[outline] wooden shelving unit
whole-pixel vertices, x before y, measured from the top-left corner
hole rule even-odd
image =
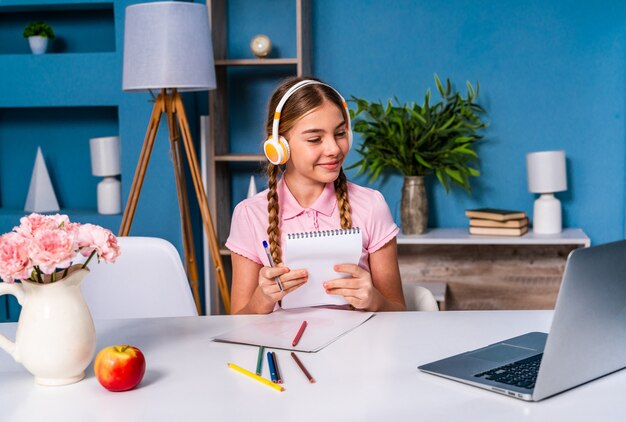
[[[296,49],[295,57],[259,58],[232,58],[228,56],[227,46],[228,32],[227,24],[228,4],[227,0],[207,0],[207,6],[209,10],[216,71],[217,88],[209,93],[209,121],[207,153],[207,184],[208,198],[220,246],[220,254],[223,255],[228,280],[230,280],[230,252],[223,246],[229,233],[232,209],[231,184],[232,178],[230,166],[237,163],[264,163],[265,157],[258,154],[259,144],[250,144],[250,153],[233,153],[230,149],[230,140],[228,110],[229,100],[229,91],[228,74],[231,69],[246,67],[253,73],[256,67],[266,72],[268,68],[284,69],[286,67],[293,67],[293,75],[299,76],[310,73],[310,0],[293,0],[296,4],[296,15],[294,33]],[[212,308],[219,306],[214,284],[211,283]]]

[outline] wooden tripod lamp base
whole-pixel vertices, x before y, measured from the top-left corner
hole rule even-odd
[[[197,262],[195,256],[192,228],[189,213],[189,209],[183,163],[181,156],[181,137],[185,152],[203,223],[207,236],[209,249],[220,293],[226,314],[230,314],[230,294],[223,267],[216,235],[204,187],[181,96],[176,89],[167,90],[163,88],[156,98],[124,213],[119,233],[120,236],[127,236],[129,233],[156,136],[163,113],[167,115],[170,142],[179,204],[185,260],[185,266],[198,312],[200,313],[200,302],[198,282]]]

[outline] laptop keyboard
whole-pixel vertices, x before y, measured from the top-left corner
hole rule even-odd
[[[534,388],[540,363],[542,358],[542,353],[534,356],[487,371],[473,375],[479,377],[514,386],[530,389]]]

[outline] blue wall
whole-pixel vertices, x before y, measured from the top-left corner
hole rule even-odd
[[[433,73],[450,78],[462,90],[466,79],[481,84],[480,102],[488,111],[489,128],[485,131],[486,139],[480,150],[482,176],[476,180],[472,197],[457,189],[448,194],[432,179],[430,185],[431,227],[465,227],[464,209],[485,206],[518,209],[531,213],[534,196],[526,191],[525,154],[534,150],[565,149],[568,159],[569,191],[557,195],[563,201],[565,226],[583,228],[596,244],[624,237],[624,183],[626,154],[624,150],[626,5],[619,1],[591,2],[566,0],[540,1],[485,0],[433,2],[425,0],[369,0],[312,0],[312,73],[336,86],[346,98],[352,95],[378,101],[396,96],[402,101],[422,101],[426,88],[433,88]],[[12,169],[0,169],[2,202],[10,221],[4,221],[3,232],[17,222],[17,210],[25,199],[23,178],[27,178],[37,140],[44,140],[44,154],[52,167],[67,165],[67,158],[49,153],[56,143],[63,144],[82,174],[71,180],[65,170],[54,170],[53,176],[68,181],[59,192],[61,200],[73,208],[95,208],[94,186],[98,179],[88,175],[88,137],[108,135],[117,128],[122,139],[123,197],[127,197],[152,106],[148,94],[122,93],[121,85],[124,8],[136,0],[65,0],[62,7],[47,11],[58,23],[60,42],[46,57],[32,57],[15,33],[29,15],[61,0],[6,0],[0,10],[0,40],[4,40],[0,53],[3,82],[0,86],[0,159],[2,163],[15,154],[15,138],[23,139],[25,148],[19,183],[11,183]],[[247,44],[254,34],[267,33],[274,42],[274,56],[291,56],[295,50],[293,32],[295,25],[293,0],[229,0],[229,58],[251,57]],[[165,126],[162,124],[131,234],[161,236],[181,247],[177,205]],[[229,76],[237,87],[231,107],[232,151],[259,153],[267,97],[280,78],[296,71],[290,67],[277,69],[235,69]],[[395,174],[372,185],[384,194],[398,223],[401,177]],[[252,165],[234,166],[233,201],[244,198],[250,173],[256,170]],[[190,124],[196,125],[200,114],[206,114],[206,94],[185,95]],[[120,217],[94,220],[117,231]],[[347,174],[358,183],[367,184],[365,177],[354,178],[353,170]],[[93,220],[93,214],[76,214],[81,221]],[[348,164],[358,161],[358,154],[350,152]],[[70,124],[74,106],[78,125]],[[263,176],[256,177],[259,190],[264,183]],[[91,37],[95,26],[99,35]]]
[[[336,86],[345,97],[354,96],[383,101],[396,96],[402,101],[422,102],[426,89],[434,90],[433,74],[449,77],[463,93],[466,80],[480,83],[480,102],[487,110],[490,127],[485,131],[486,141],[479,147],[481,176],[474,183],[474,193],[470,196],[458,188],[447,194],[434,178],[430,182],[431,227],[454,227],[467,226],[464,209],[484,206],[525,210],[530,216],[535,196],[527,191],[525,157],[528,152],[563,148],[567,155],[569,190],[556,195],[562,200],[564,226],[583,228],[595,244],[624,238],[624,168],[626,3],[618,1],[593,2],[564,0],[549,1],[475,0],[436,2],[421,0],[316,1],[312,0],[312,52],[313,74]],[[239,13],[235,33],[231,32],[230,49],[237,52],[259,29],[258,14]],[[372,185],[383,192],[398,223],[402,177],[393,173],[385,180]],[[239,111],[258,127],[266,110],[247,109]],[[234,186],[233,199],[244,198],[247,179],[241,178],[241,185]],[[277,7],[275,2],[267,0],[255,4],[258,9]],[[289,44],[290,40],[278,33],[274,35],[275,44]],[[354,169],[347,176],[360,184],[368,184],[365,177],[354,178]],[[239,1],[230,1],[233,15],[244,5]],[[360,156],[352,151],[346,161],[353,164]],[[277,19],[267,22],[267,33],[279,23]],[[247,134],[238,141],[249,145],[251,136]],[[233,149],[244,148],[235,139]]]
[[[626,4],[622,2],[477,0],[473,1],[454,0],[443,2],[396,0],[388,2],[336,0],[332,2],[313,1],[313,73],[335,85],[346,96],[354,95],[374,100],[398,96],[401,101],[421,101],[427,87],[434,88],[433,73],[450,78],[462,89],[466,80],[479,81],[481,86],[480,102],[488,111],[489,128],[480,151],[482,173],[471,197],[459,190],[447,194],[434,182],[430,193],[432,214],[430,225],[438,227],[466,226],[467,222],[463,212],[466,208],[488,206],[523,210],[531,214],[534,196],[527,192],[525,154],[532,151],[564,149],[567,155],[569,191],[556,195],[562,200],[565,226],[584,228],[595,244],[624,238],[624,141]],[[393,175],[385,184],[374,185],[383,192],[398,222],[401,178]],[[359,159],[353,151],[347,161]]]

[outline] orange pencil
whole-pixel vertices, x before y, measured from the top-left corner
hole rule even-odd
[[[307,325],[307,321],[305,319],[301,325],[291,345],[295,347],[298,343]]]

